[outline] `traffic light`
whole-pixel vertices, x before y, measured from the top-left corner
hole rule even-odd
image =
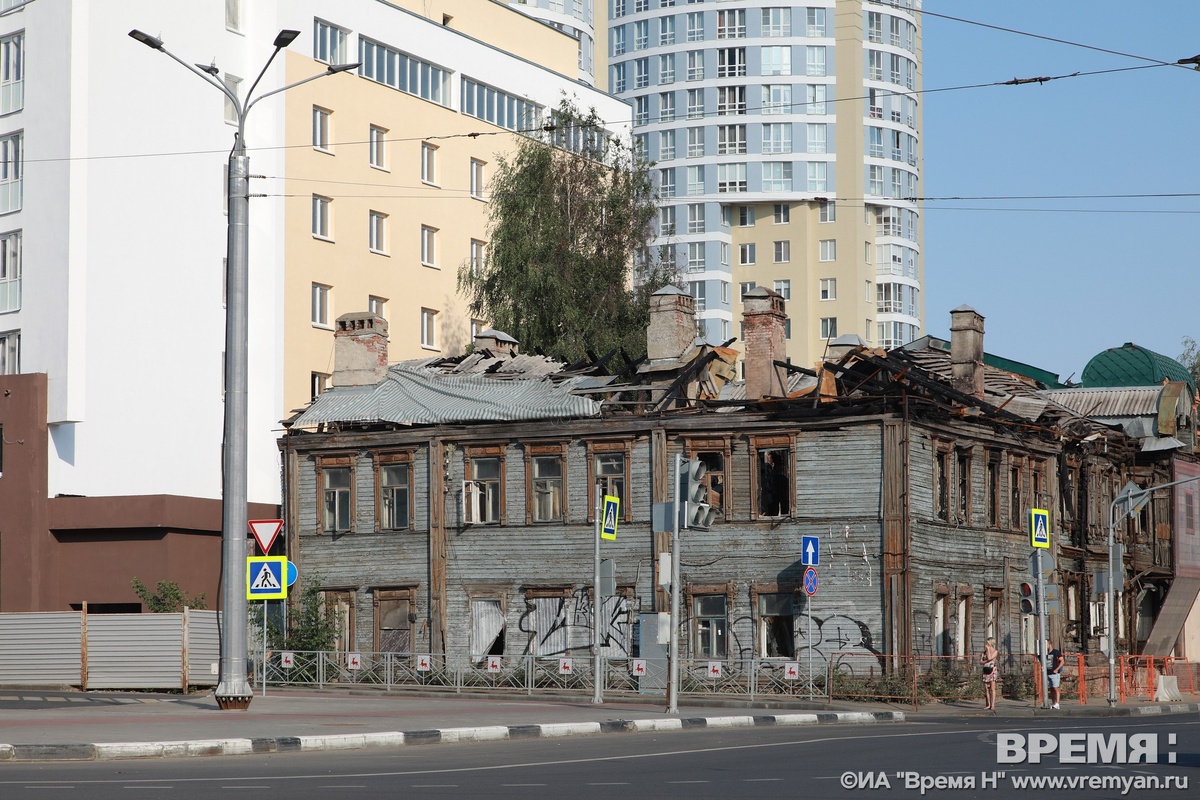
[[[1061,609],[1058,591],[1059,587],[1055,584],[1045,584],[1043,589],[1044,593],[1044,605],[1045,613],[1052,616],[1059,614]]]
[[[1036,590],[1033,584],[1028,582],[1022,582],[1019,586],[1020,597],[1019,602],[1020,611],[1024,614],[1033,614],[1037,612],[1037,599]]]
[[[683,477],[681,491],[681,504],[683,516],[682,524],[684,528],[708,528],[714,519],[716,512],[708,502],[708,487],[702,480],[707,471],[706,465],[699,459],[691,459],[682,464]]]

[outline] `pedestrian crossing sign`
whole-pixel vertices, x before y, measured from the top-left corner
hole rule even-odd
[[[604,498],[603,511],[603,521],[601,529],[601,538],[608,540],[617,540],[617,532],[620,498],[615,496],[608,496],[607,494]]]
[[[1034,548],[1050,548],[1049,522],[1049,512],[1046,510],[1033,508],[1030,513],[1030,522],[1031,544]]]
[[[261,556],[247,558],[246,578],[247,582],[247,591],[246,596],[248,600],[287,599],[287,556]]]

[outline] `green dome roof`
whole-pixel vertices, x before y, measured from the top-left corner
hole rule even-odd
[[[1092,358],[1082,372],[1082,387],[1150,386],[1160,384],[1164,379],[1172,381],[1185,381],[1194,387],[1189,373],[1185,367],[1176,360],[1131,343],[1126,343],[1122,346],[1106,350]]]

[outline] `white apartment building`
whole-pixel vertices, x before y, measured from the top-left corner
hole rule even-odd
[[[472,325],[455,285],[458,264],[485,254],[487,166],[565,93],[628,131],[629,107],[579,81],[577,39],[540,24],[499,0],[197,0],[183,4],[150,0],[34,0],[0,19],[0,440],[0,610],[57,609],[76,599],[117,606],[132,598],[128,582],[201,574],[186,590],[214,597],[219,546],[225,331],[226,164],[236,128],[222,92],[127,34],[139,28],[245,97],[283,28],[301,32],[267,69],[256,95],[346,62],[364,62],[354,71],[324,78],[262,101],[249,113],[246,138],[250,159],[249,487],[251,515],[274,514],[280,491],[279,422],[310,398],[331,366],[331,328],[341,312],[373,310],[389,320],[393,359],[460,352]],[[69,583],[96,550],[68,545],[101,531],[112,541],[148,541],[129,550],[133,574]],[[1,14],[18,0],[0,0]]]
[[[921,39],[918,0],[815,0],[799,5],[767,0],[610,0],[609,89],[633,104],[635,141],[655,167],[662,199],[657,244],[673,252],[694,297],[709,341],[719,343],[739,335],[740,295],[757,286],[775,290],[789,302],[788,357],[806,367],[819,358],[831,338],[854,333],[870,344],[892,347],[917,339],[923,328],[921,241]]]

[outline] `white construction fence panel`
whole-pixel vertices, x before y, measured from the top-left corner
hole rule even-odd
[[[0,685],[29,685],[33,686],[78,685],[81,677],[81,634],[82,616],[80,612],[42,612],[38,613],[0,613]]]

